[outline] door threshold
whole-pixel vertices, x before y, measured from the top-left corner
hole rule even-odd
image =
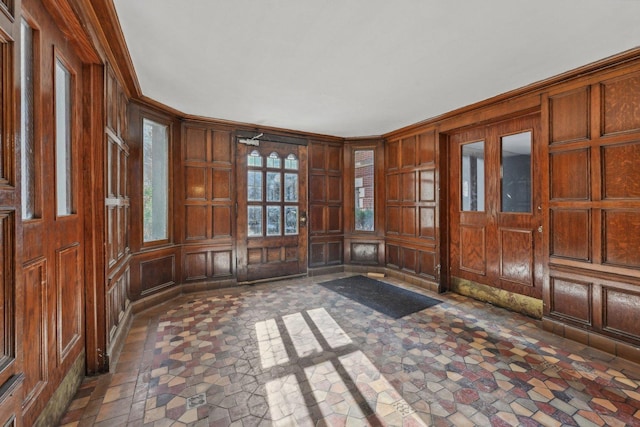
[[[291,275],[285,276],[280,276],[249,281],[238,282],[238,285],[253,285],[268,282],[284,280],[296,278],[301,277],[306,277],[309,275],[306,273],[302,273],[300,274]]]

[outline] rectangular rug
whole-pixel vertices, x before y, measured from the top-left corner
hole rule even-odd
[[[341,295],[388,316],[397,319],[440,303],[443,301],[432,298],[392,285],[360,275],[319,283],[318,284]]]

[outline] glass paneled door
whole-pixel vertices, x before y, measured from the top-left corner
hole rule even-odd
[[[306,163],[306,146],[263,141],[259,141],[259,146],[237,144],[237,199],[238,203],[237,216],[237,274],[239,282],[249,282],[278,277],[306,274],[307,254],[306,204],[307,200],[306,185],[307,168]]]

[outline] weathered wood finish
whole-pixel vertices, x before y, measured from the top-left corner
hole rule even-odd
[[[545,317],[551,321],[544,325],[552,329],[556,322],[605,335],[637,346],[640,342],[638,307],[640,303],[640,235],[636,232],[640,227],[640,108],[640,75],[638,64],[630,67],[594,75],[577,83],[556,88],[544,96],[543,111],[548,121],[548,143],[545,148],[549,161],[549,285],[544,291]]]
[[[415,133],[404,134],[387,141],[385,147],[385,171],[386,195],[385,206],[386,266],[422,277],[435,283],[440,282],[440,199],[439,182],[440,170],[438,137],[435,128],[431,127]]]
[[[310,140],[308,147],[309,169],[309,208],[308,212],[309,248],[309,267],[323,267],[343,264],[344,229],[343,224],[344,210],[343,193],[343,148],[341,143],[337,142],[317,140]]]

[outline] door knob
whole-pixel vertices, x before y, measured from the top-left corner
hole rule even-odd
[[[301,227],[307,226],[306,225],[307,219],[307,215],[306,211],[301,211],[300,216],[299,222]]]
[[[542,233],[543,231],[543,227],[544,226],[540,225],[537,230],[538,230],[539,233]]]

